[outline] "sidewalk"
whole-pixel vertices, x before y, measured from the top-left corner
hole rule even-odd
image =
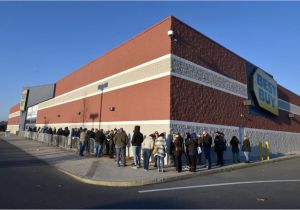
[[[70,151],[51,146],[46,144],[12,135],[9,137],[2,137],[3,140],[38,158],[55,167],[59,170],[68,175],[69,175],[78,180],[85,183],[97,185],[122,187],[127,186],[139,186],[177,180],[227,171],[228,171],[270,163],[300,157],[300,154],[296,154],[288,155],[266,161],[254,162],[249,164],[243,163],[236,164],[219,167],[214,167],[210,170],[203,168],[198,168],[196,173],[185,171],[181,173],[177,173],[174,167],[167,167],[164,173],[158,173],[156,169],[150,164],[150,171],[144,171],[143,168],[135,169],[131,168],[132,160],[127,161],[127,167],[117,167],[114,160],[107,157],[96,158],[92,156],[81,157],[73,151]]]

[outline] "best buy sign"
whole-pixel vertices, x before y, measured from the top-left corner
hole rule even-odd
[[[276,81],[269,75],[265,73],[265,72],[258,68],[253,75],[252,79],[253,83],[253,89],[254,95],[259,106],[260,107],[265,110],[273,114],[278,116],[279,112],[278,109],[278,102],[277,85]]]

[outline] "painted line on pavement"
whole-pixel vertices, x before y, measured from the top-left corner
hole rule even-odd
[[[223,186],[238,185],[252,184],[267,183],[279,183],[296,182],[300,182],[300,179],[295,179],[297,180],[271,180],[253,181],[238,182],[224,183],[214,184],[202,185],[188,186],[182,187],[178,187],[166,188],[156,189],[144,190],[139,191],[137,192],[141,193],[157,192],[164,191],[183,190],[188,189],[202,188],[215,187]]]

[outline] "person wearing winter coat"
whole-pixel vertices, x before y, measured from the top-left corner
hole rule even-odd
[[[157,158],[157,164],[158,172],[164,172],[164,158],[166,154],[166,148],[167,144],[166,143],[165,134],[163,133],[161,133],[157,139],[155,141],[155,147],[157,147],[157,152],[154,154]]]
[[[65,127],[63,134],[64,136],[68,138],[70,134],[70,131],[68,127]]]
[[[158,140],[159,135],[158,131],[155,131],[154,134],[154,145],[156,140],[157,138]],[[156,157],[153,153],[152,155],[154,156],[153,160],[154,158],[154,167],[157,167],[157,155]]]
[[[123,129],[124,128],[120,128],[117,133],[114,137],[113,141],[114,141],[116,152],[116,159],[118,167],[120,167],[120,152],[122,155],[122,164],[125,168],[126,164],[126,146],[128,143],[128,137],[126,133]]]
[[[106,154],[109,154],[109,157],[112,158],[114,157],[115,149],[115,145],[113,140],[115,135],[116,135],[116,131],[113,130],[109,131],[109,132],[106,137],[107,140],[106,143],[107,141],[106,146],[106,150],[108,153]]]
[[[188,148],[187,149],[186,142],[187,142],[191,139],[191,135],[188,131],[186,134],[186,138],[185,138],[183,146],[184,146],[184,153],[189,170],[191,167],[191,160],[190,160]]]
[[[191,133],[191,138],[187,140],[186,144],[185,142],[188,151],[190,162],[190,171],[192,172],[196,172],[196,168],[197,154],[198,156],[197,149],[198,145],[197,136],[195,132]]]
[[[223,166],[224,164],[223,154],[226,149],[226,142],[224,138],[224,134],[219,132],[218,133],[217,131],[216,136],[214,140],[214,150],[217,154],[217,165]]]
[[[144,140],[143,135],[140,131],[140,126],[135,126],[134,131],[131,142],[132,146],[134,161],[134,166],[133,168],[141,167],[140,157],[141,145],[143,141]]]
[[[237,162],[235,161],[240,162],[239,157],[239,146],[240,142],[238,138],[235,136],[233,136],[230,142],[230,143],[232,150],[233,163]]]
[[[203,131],[203,148],[205,157],[208,161],[208,169],[211,169],[211,152],[212,138],[208,133],[207,131]]]
[[[95,153],[95,157],[101,157],[102,151],[104,144],[104,143],[106,140],[106,138],[103,132],[103,129],[97,130],[99,129],[96,129],[95,136],[95,147],[96,151]]]
[[[249,156],[250,151],[251,152],[250,137],[248,133],[246,133],[244,137],[242,148],[242,150],[244,153],[246,159],[246,163],[250,163]]]
[[[148,136],[143,140],[142,144],[142,148],[143,162],[144,170],[148,171],[149,167],[149,162],[150,158],[154,145],[154,134],[152,134]]]
[[[202,160],[203,146],[203,135],[204,134],[200,133],[197,135],[198,147],[200,147],[201,151],[200,153],[198,152],[197,164],[200,165],[202,164]]]
[[[175,133],[173,143],[174,147],[173,148],[173,152],[175,160],[175,163],[176,171],[180,173],[181,171],[182,173],[182,159],[181,159],[183,151],[183,139],[180,134],[180,133],[176,132],[178,133]]]
[[[88,139],[87,134],[87,130],[85,127],[85,129],[81,131],[80,136],[80,156],[84,156],[83,153],[85,149]]]

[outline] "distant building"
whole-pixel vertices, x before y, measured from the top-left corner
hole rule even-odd
[[[276,83],[272,75],[244,59],[197,31],[174,17],[169,17],[151,27],[107,53],[56,82],[54,95],[47,100],[30,106],[24,106],[24,111],[20,111],[20,104],[16,105],[10,110],[8,130],[15,132],[24,121],[20,121],[20,113],[27,112],[27,116],[31,113],[30,124],[38,126],[65,127],[100,127],[104,129],[110,129],[122,127],[128,132],[132,132],[134,125],[141,125],[141,130],[145,135],[155,131],[170,133],[177,131],[184,133],[188,131],[200,131],[207,130],[212,134],[218,130],[224,132],[228,140],[234,135],[242,139],[245,132],[250,134],[253,146],[257,145],[259,140],[271,140],[271,152],[282,153],[300,149],[300,97]],[[26,123],[21,129],[26,128]]]

